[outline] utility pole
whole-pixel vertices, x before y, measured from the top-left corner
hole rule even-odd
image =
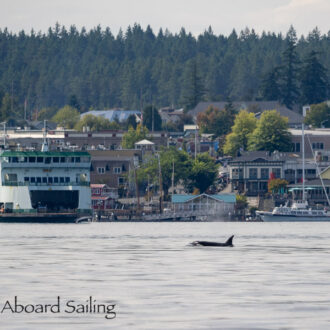
[[[12,79],[11,90],[11,115],[13,115],[13,81]]]
[[[196,161],[197,155],[197,126],[196,124],[195,131],[195,154],[194,152],[195,159]]]
[[[154,108],[152,103],[152,132],[154,132]]]

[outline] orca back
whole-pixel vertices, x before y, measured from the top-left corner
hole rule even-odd
[[[233,235],[224,243],[215,242],[203,241],[195,241],[191,243],[192,245],[197,246],[197,245],[202,246],[233,246],[232,240],[233,242],[234,235]]]

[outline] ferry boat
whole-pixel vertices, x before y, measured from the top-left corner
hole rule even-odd
[[[298,200],[299,201],[295,201],[291,207],[285,206],[275,207],[272,212],[260,211],[256,211],[257,216],[258,216],[265,222],[283,222],[288,221],[292,222],[299,221],[299,222],[304,221],[330,221],[330,213],[325,210],[316,210],[308,208],[308,204],[306,201],[302,201]]]
[[[0,151],[0,222],[37,222],[70,223],[79,222],[91,218],[91,213],[90,169],[91,163],[90,155],[87,152],[65,151],[50,151],[46,148],[42,151],[18,151],[4,150]]]

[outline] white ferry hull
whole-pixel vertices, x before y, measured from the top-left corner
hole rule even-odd
[[[262,212],[264,213],[259,213],[259,215],[264,222],[323,222],[330,221],[330,215],[320,216],[305,216],[285,215],[280,215],[272,214],[272,212]]]

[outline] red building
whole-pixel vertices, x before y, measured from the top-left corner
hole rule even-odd
[[[92,206],[94,210],[103,210],[110,209],[114,208],[115,204],[115,202],[118,198],[118,189],[116,188],[110,188],[105,184],[91,184]]]

